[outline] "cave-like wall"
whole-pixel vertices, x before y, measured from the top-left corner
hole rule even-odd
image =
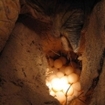
[[[72,101],[70,105],[86,105],[104,105],[105,101],[104,100],[105,95],[104,70],[104,59],[105,55],[104,46],[105,41],[104,34],[105,27],[104,24],[105,17],[104,15],[105,7],[104,9],[105,0],[103,0],[96,5],[93,10],[93,5],[98,1],[92,0],[94,1],[87,1],[82,0],[78,2],[77,0],[53,0],[55,1],[31,0],[1,0],[0,3],[0,45],[0,101],[0,105],[57,105],[61,104],[55,99],[48,94],[48,89],[45,85],[45,76],[46,68],[48,65],[46,55],[52,50],[54,51],[65,50],[65,47],[62,46],[60,36],[63,35],[66,37],[69,42],[69,44],[72,48],[73,52],[76,48],[82,50],[82,70],[80,79],[84,94],[80,97]],[[85,45],[84,49],[82,49],[82,45]],[[83,99],[82,102],[79,98]]]

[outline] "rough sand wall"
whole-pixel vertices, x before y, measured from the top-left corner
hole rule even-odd
[[[48,105],[46,104],[53,105],[58,105],[58,103],[55,99],[50,96],[49,96],[47,87],[45,85],[45,72],[47,65],[47,61],[44,54],[40,43],[40,39],[38,35],[33,31],[30,30],[22,24],[20,23],[21,24],[18,23],[12,33],[8,41],[8,43],[5,47],[3,53],[1,54],[0,61],[0,79],[1,83],[0,90],[0,96],[1,98],[0,105],[42,105]]]

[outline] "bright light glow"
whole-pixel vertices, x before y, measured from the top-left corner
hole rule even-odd
[[[46,85],[50,90],[52,87],[52,86],[50,82],[46,81]]]
[[[67,91],[71,85],[69,84],[63,84],[62,86],[62,90],[65,95]]]
[[[61,85],[62,87],[61,80],[58,78],[54,78],[54,80],[53,78],[51,82],[52,86],[52,87],[54,91],[58,91],[62,90],[62,89]]]
[[[72,66],[68,65],[64,65],[67,64],[66,58],[64,57],[59,57],[58,59],[52,60],[54,59],[49,59],[49,64],[50,66],[48,70],[47,68],[47,71],[51,71],[52,74],[48,75],[48,77],[46,79],[46,85],[48,86],[49,90],[49,94],[57,99],[61,104],[62,105],[64,105],[67,100],[67,105],[68,105],[69,101],[71,101],[73,98],[78,96],[81,92],[81,86],[79,80],[79,76],[81,71],[79,70],[78,69],[76,63],[72,62],[71,61]]]
[[[50,95],[54,97],[56,95],[56,91],[55,93],[52,89],[49,91]]]
[[[68,80],[67,76],[63,76],[60,80],[62,85],[61,86],[68,84]]]
[[[58,78],[54,78],[51,82],[53,90],[58,91],[62,90],[66,91],[70,85],[68,84],[67,77],[65,76],[60,79]]]

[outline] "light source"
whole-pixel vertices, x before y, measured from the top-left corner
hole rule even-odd
[[[79,70],[78,66],[75,67],[70,64],[72,63],[67,64],[66,58],[64,57],[60,57],[54,60],[50,58],[50,61],[54,61],[49,63],[50,64],[51,64],[47,70],[48,70],[52,73],[48,75],[46,79],[46,85],[48,86],[49,90],[49,94],[56,98],[62,105],[66,105],[64,104],[67,103],[73,99],[73,98],[78,96],[81,90],[81,86],[79,80],[80,68]],[[79,75],[78,73],[79,71]]]

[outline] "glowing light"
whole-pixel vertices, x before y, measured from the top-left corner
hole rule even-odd
[[[70,62],[69,66],[68,64],[67,66],[67,61],[65,57],[60,57],[54,61],[53,59],[49,59],[49,65],[50,65],[49,69],[46,70],[52,73],[51,75],[50,73],[46,79],[46,85],[48,86],[49,90],[49,94],[54,97],[63,105],[64,105],[67,100],[67,104],[75,97],[77,97],[81,92],[81,86],[79,80],[79,76],[81,71],[79,69],[75,62]]]
[[[50,90],[52,87],[52,86],[50,82],[46,81],[46,85]]]
[[[54,78],[51,82],[53,90],[55,91],[59,91],[63,89],[62,88],[61,85],[62,87],[61,80],[58,78]]]
[[[64,85],[68,84],[68,80],[67,76],[65,76],[61,78],[60,81],[62,84],[63,85]]]
[[[62,90],[65,95],[67,91],[71,85],[69,84],[63,84],[62,86]]]
[[[56,93],[57,92],[55,92],[51,89],[49,92],[51,96],[55,97]]]

